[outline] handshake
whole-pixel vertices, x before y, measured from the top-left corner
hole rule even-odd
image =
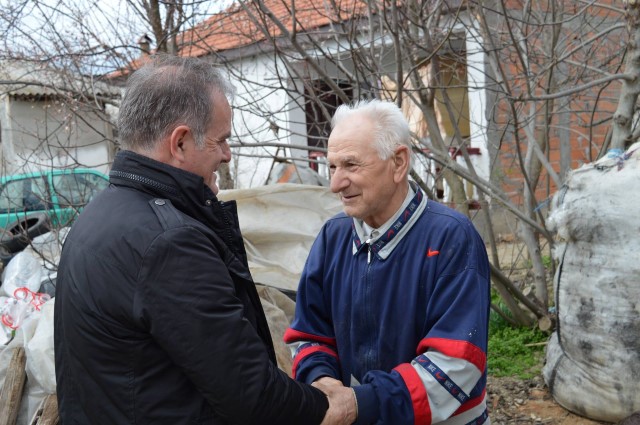
[[[312,385],[322,391],[327,395],[329,402],[329,408],[326,413],[321,425],[349,425],[354,423],[357,419],[358,411],[357,400],[355,392],[352,388],[343,386],[342,382],[330,377],[325,376],[315,381]]]

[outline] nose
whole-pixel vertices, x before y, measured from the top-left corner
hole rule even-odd
[[[348,187],[349,181],[346,176],[344,172],[339,168],[335,168],[333,173],[330,179],[330,190],[334,193],[338,193],[342,191]]]
[[[231,151],[227,141],[225,141],[225,142],[221,144],[222,156],[222,162],[225,163],[229,163],[231,159]]]

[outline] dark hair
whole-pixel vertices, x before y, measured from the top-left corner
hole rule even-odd
[[[120,142],[123,148],[133,150],[153,150],[157,142],[164,138],[179,125],[186,125],[192,130],[197,146],[204,147],[204,140],[212,115],[213,102],[212,94],[217,91],[228,97],[233,96],[234,88],[215,66],[199,58],[181,57],[166,55],[155,55],[129,77],[124,97],[119,110],[118,125]]]

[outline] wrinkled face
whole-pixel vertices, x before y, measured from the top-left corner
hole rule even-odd
[[[394,156],[386,160],[381,159],[374,145],[374,133],[372,124],[364,116],[354,115],[352,119],[343,121],[334,128],[329,138],[327,158],[330,166],[331,180],[330,187],[333,192],[339,194],[346,214],[363,220],[372,227],[378,227],[385,223],[397,210],[400,206],[404,197],[398,195],[400,182],[396,177],[397,172],[394,163]],[[399,205],[396,199],[400,199]]]
[[[225,96],[221,93],[216,92],[211,96],[214,103],[213,112],[213,116],[205,137],[205,144],[204,148],[191,149],[186,157],[185,169],[204,178],[205,184],[211,188],[215,195],[218,193],[219,189],[216,183],[217,177],[216,172],[222,163],[228,163],[231,158],[231,152],[227,140],[231,134],[231,108]]]

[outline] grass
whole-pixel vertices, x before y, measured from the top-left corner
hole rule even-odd
[[[548,339],[548,335],[535,328],[520,327],[516,328],[511,326],[495,312],[491,311],[489,331],[488,352],[488,373],[496,377],[508,376],[517,377],[521,379],[528,379],[539,374],[541,369],[544,352],[544,342]]]
[[[543,364],[545,343],[550,336],[537,328],[523,327],[514,327],[493,310],[491,310],[489,324],[488,363],[488,373],[493,376],[500,377],[512,377],[520,379],[529,379],[540,374]],[[510,312],[496,291],[492,290],[491,302],[501,310],[506,316],[511,317]],[[543,247],[542,264],[550,274],[554,266],[553,259],[548,251],[548,246]],[[532,265],[530,259],[525,259],[519,266],[530,272]]]

